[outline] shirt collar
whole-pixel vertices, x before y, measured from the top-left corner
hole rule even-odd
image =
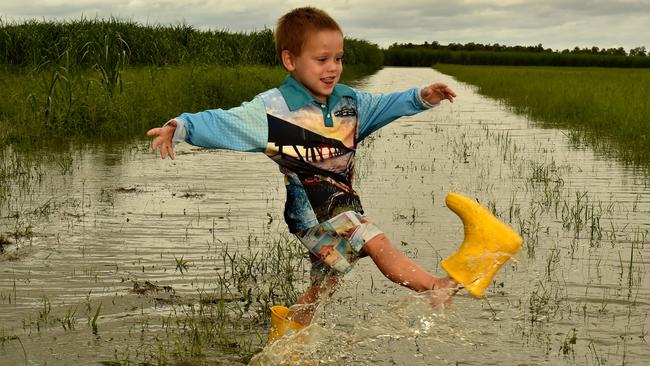
[[[308,104],[315,102],[319,104],[322,104],[309,93],[306,88],[290,75],[287,75],[279,89],[288,106],[290,111],[294,111],[303,107]],[[345,85],[337,83],[334,87],[333,92],[328,97],[328,105],[330,108],[336,105],[342,97],[350,97],[356,100],[356,95],[353,89]]]

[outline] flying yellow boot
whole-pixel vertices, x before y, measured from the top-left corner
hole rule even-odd
[[[464,240],[456,252],[441,262],[443,269],[455,280],[464,286],[473,296],[481,299],[484,295],[484,291],[490,284],[493,277],[501,266],[520,249],[523,241],[519,234],[498,219],[487,209],[474,200],[456,193],[449,193],[446,199],[447,206],[461,218],[464,228]]]
[[[277,339],[285,335],[286,331],[289,329],[295,331],[297,331],[305,327],[301,324],[296,322],[289,319],[288,318],[290,314],[290,309],[284,306],[272,306],[271,309],[271,327],[268,340],[269,344],[274,342]]]

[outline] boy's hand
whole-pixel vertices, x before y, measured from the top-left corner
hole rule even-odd
[[[421,93],[421,97],[429,103],[432,104],[437,104],[446,99],[453,103],[456,93],[452,90],[444,83],[434,83],[425,88],[422,89]]]
[[[160,154],[162,159],[165,159],[168,154],[173,161],[174,159],[174,155],[172,139],[174,135],[175,131],[177,125],[175,120],[172,120],[170,123],[160,128],[153,128],[146,132],[147,136],[157,136],[151,143],[152,150],[155,151],[160,147]]]

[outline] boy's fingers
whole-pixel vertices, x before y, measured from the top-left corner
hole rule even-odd
[[[445,92],[454,97],[456,97],[457,96],[455,92],[450,88],[448,87],[446,87],[444,88]]]
[[[435,95],[440,100],[448,100],[452,103],[454,102],[453,98],[456,97],[456,93],[444,83],[434,83],[429,86],[422,91],[422,97],[427,100]]]
[[[445,84],[436,84],[435,87],[438,90],[444,93],[446,93],[456,96],[455,92]]]
[[[447,93],[444,94],[444,99],[446,99],[452,103],[454,102],[454,95]]]
[[[165,140],[170,141],[170,134],[166,132],[166,125],[161,128],[154,128],[147,131],[146,134],[148,136],[157,136],[152,140],[151,145],[152,151],[156,151],[160,147],[160,155],[162,159],[165,159],[168,154],[173,161],[174,158],[173,145],[169,145],[165,144]],[[177,126],[177,122],[173,119],[168,125],[174,128]]]
[[[160,134],[159,132],[160,128],[155,128],[148,130],[146,134],[148,136],[158,135]]]
[[[456,97],[456,93],[448,87],[445,84],[445,86],[440,88],[439,91],[442,95],[444,100],[445,99],[446,99],[453,103],[453,98]]]
[[[454,96],[455,97],[456,95],[454,91],[447,85],[443,83],[436,83],[430,86],[432,87],[432,88],[442,92],[444,93],[448,93]]]

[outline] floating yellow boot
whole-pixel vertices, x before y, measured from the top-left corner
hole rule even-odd
[[[456,252],[441,262],[443,269],[455,280],[464,286],[473,296],[481,299],[484,295],[484,290],[488,287],[499,268],[511,257],[518,252],[523,242],[522,238],[510,227],[498,219],[487,209],[474,200],[456,193],[449,193],[446,199],[447,206],[459,216],[464,226],[464,240]]]
[[[271,327],[269,336],[268,340],[269,344],[272,343],[277,339],[285,335],[286,331],[289,329],[294,331],[298,331],[304,327],[303,325],[292,320],[288,319],[290,313],[290,309],[284,306],[272,306],[271,309]]]

